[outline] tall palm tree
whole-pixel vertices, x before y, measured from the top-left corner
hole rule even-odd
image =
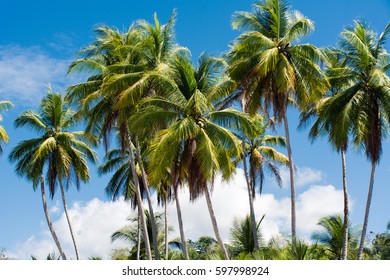
[[[339,260],[343,259],[344,235],[344,225],[343,218],[339,215],[335,216],[331,216],[322,218],[318,223],[324,230],[324,231],[315,232],[312,236],[312,238],[321,244],[325,245],[327,249],[329,258],[332,259]],[[359,232],[349,224],[347,225],[348,231],[348,259],[352,259],[356,257],[357,248],[358,240],[358,236]]]
[[[161,26],[155,14],[154,24],[141,20],[132,25],[126,33],[122,34],[118,31],[105,27],[94,44],[84,50],[85,58],[77,61],[71,66],[71,71],[88,69],[97,71],[97,74],[91,76],[88,81],[70,88],[70,98],[77,100],[83,105],[85,111],[90,118],[86,129],[101,136],[107,149],[110,132],[113,126],[119,127],[122,149],[130,150],[134,142],[136,147],[138,162],[141,169],[142,179],[145,189],[152,220],[153,241],[156,247],[157,241],[156,230],[151,199],[147,177],[139,148],[139,141],[138,136],[133,134],[128,128],[127,121],[129,117],[134,111],[137,103],[142,96],[153,94],[147,82],[150,72],[162,71],[167,67],[171,55],[182,48],[174,43],[174,31],[175,13],[173,13],[167,24]],[[135,181],[137,198],[139,207],[143,208],[139,188],[139,181],[136,177],[135,160],[131,159],[133,177]],[[143,231],[146,235],[146,224],[143,220]],[[155,259],[159,259],[159,252],[155,251]],[[91,110],[88,108],[93,104]]]
[[[77,259],[79,259],[78,249],[67,208],[65,192],[65,188],[68,188],[72,180],[76,185],[78,190],[80,187],[80,181],[87,182],[89,179],[89,171],[86,159],[96,162],[96,156],[93,150],[83,141],[84,133],[80,131],[70,131],[70,128],[76,123],[75,114],[59,93],[53,93],[50,88],[48,93],[41,102],[40,107],[38,112],[29,110],[21,114],[15,121],[16,127],[28,127],[41,135],[37,138],[23,141],[13,149],[9,157],[11,161],[17,161],[16,168],[16,172],[19,176],[23,176],[32,181],[35,189],[41,179],[42,191],[44,191],[42,174],[47,167],[47,173],[46,178],[48,183],[51,198],[54,197],[58,184],[61,192],[63,205],[74,247]]]
[[[234,170],[232,158],[238,158],[241,154],[240,142],[236,136],[225,127],[244,124],[249,127],[251,123],[247,116],[233,109],[216,110],[214,104],[226,97],[234,88],[235,84],[225,76],[220,76],[225,66],[223,60],[204,55],[199,58],[196,70],[187,56],[177,55],[172,64],[172,72],[168,75],[155,75],[153,85],[157,96],[144,101],[145,108],[131,121],[135,127],[154,127],[158,124],[164,123],[167,128],[159,130],[150,147],[150,164],[151,180],[157,182],[164,177],[167,169],[171,170],[172,181],[174,185],[188,183],[190,195],[190,200],[195,200],[201,195],[205,195],[216,238],[226,259],[228,259],[228,255],[220,236],[210,197],[209,188],[218,171],[222,172],[223,178],[228,179]]]
[[[265,132],[269,125],[263,122],[263,118],[259,115],[255,115],[254,120],[255,127],[253,132],[244,136],[243,140],[244,150],[243,164],[247,185],[250,210],[250,216],[252,224],[257,224],[253,205],[256,194],[256,187],[261,195],[263,189],[264,173],[265,170],[269,171],[274,177],[279,185],[281,187],[282,181],[277,164],[288,164],[288,158],[281,153],[275,150],[272,146],[285,146],[285,140],[283,137],[271,135],[266,135]],[[254,226],[253,226],[254,245],[256,250],[259,250],[259,244]]]
[[[8,143],[9,139],[8,135],[6,131],[2,125],[0,125],[0,143],[3,142]],[[7,101],[0,101],[0,112],[4,111],[5,110],[9,110],[11,107],[12,109],[12,103],[11,103]],[[2,153],[2,147],[0,144],[0,153]],[[0,121],[2,121],[2,117],[0,114]]]
[[[357,258],[360,259],[363,249],[368,223],[369,214],[373,191],[375,172],[376,166],[379,162],[382,150],[382,139],[386,131],[386,127],[389,123],[390,117],[390,79],[386,73],[389,69],[388,54],[384,47],[385,41],[390,32],[390,22],[385,28],[384,32],[377,39],[377,35],[366,22],[355,21],[354,25],[346,28],[341,34],[340,47],[344,51],[347,58],[346,65],[348,66],[347,71],[343,75],[352,81],[350,85],[342,92],[329,99],[329,101],[324,106],[330,113],[330,122],[341,122],[337,132],[342,137],[351,132],[351,137],[355,145],[363,147],[365,151],[367,159],[371,162],[371,173],[362,233]]]
[[[342,259],[346,261],[348,254],[348,239],[349,211],[349,198],[347,182],[346,165],[346,155],[349,139],[349,131],[343,131],[346,133],[339,133],[346,122],[342,119],[337,121],[331,120],[334,112],[327,110],[327,105],[333,96],[342,92],[351,85],[352,81],[350,75],[345,75],[351,72],[347,65],[347,55],[340,49],[332,48],[328,48],[323,51],[326,56],[326,68],[325,72],[329,80],[331,86],[329,92],[311,108],[301,114],[300,127],[305,126],[310,118],[315,118],[314,123],[310,130],[309,138],[313,141],[323,134],[327,136],[330,144],[336,151],[340,152],[342,167],[342,177],[344,204],[344,231],[343,242]]]
[[[97,28],[98,38],[91,46],[85,48],[81,53],[85,58],[77,60],[70,66],[69,73],[89,71],[93,73],[86,82],[74,85],[70,87],[67,95],[67,99],[77,104],[80,108],[80,115],[87,119],[87,124],[86,131],[102,138],[106,151],[108,151],[109,141],[112,129],[117,127],[119,131],[119,138],[121,142],[121,147],[124,152],[128,151],[130,162],[130,168],[134,182],[137,202],[139,212],[143,213],[144,211],[138,177],[136,171],[135,159],[133,153],[129,152],[132,148],[132,140],[126,118],[128,111],[115,109],[118,98],[119,92],[113,89],[108,91],[105,83],[111,74],[112,68],[117,69],[116,65],[126,59],[129,63],[128,69],[137,69],[139,61],[139,50],[138,48],[140,39],[139,33],[131,26],[126,34],[121,34],[118,30],[105,27]],[[147,228],[147,222],[142,214],[140,218],[145,241],[148,239]],[[148,259],[152,259],[149,242],[146,242],[146,251],[148,255]],[[138,74],[137,79],[141,78]]]
[[[284,123],[287,150],[289,161],[291,192],[291,229],[292,239],[296,239],[295,187],[294,168],[287,115],[287,108],[290,103],[296,104],[300,108],[304,108],[318,96],[325,92],[327,87],[327,81],[318,64],[322,57],[321,51],[311,44],[296,44],[301,38],[314,30],[314,23],[297,11],[292,11],[286,0],[265,0],[255,3],[253,12],[236,12],[233,17],[233,28],[244,31],[234,42],[228,55],[230,65],[228,72],[233,79],[238,82],[239,93],[248,105],[246,110],[254,114],[260,107],[268,116],[272,108],[275,121]]]

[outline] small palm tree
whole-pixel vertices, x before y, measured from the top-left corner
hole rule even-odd
[[[129,259],[146,259],[147,257],[145,250],[145,242],[142,237],[140,241],[138,240],[139,216],[128,219],[130,220],[131,224],[120,229],[112,234],[111,238],[112,242],[118,240],[122,240],[130,243],[132,246],[130,250],[130,254]],[[157,249],[160,250],[164,247],[164,232],[162,218],[163,215],[160,213],[156,213],[155,218],[158,231],[158,243],[159,245]],[[151,218],[149,213],[146,209],[144,214],[147,221],[148,222],[149,234],[150,235],[152,234],[151,229]],[[140,258],[136,258],[138,244],[140,244],[141,250]],[[153,246],[153,244],[150,244],[153,250],[156,250]],[[172,227],[168,229],[172,232]],[[149,240],[153,240],[152,239],[151,235]]]
[[[343,247],[344,243],[343,239],[344,233],[344,229],[343,218],[339,215],[335,216],[331,216],[323,218],[317,223],[322,227],[324,231],[320,231],[313,234],[312,238],[321,244],[325,245],[329,259],[339,260],[343,259]],[[359,232],[349,224],[347,228],[348,228],[348,259],[352,259],[356,258],[358,240],[358,236]]]
[[[19,176],[23,176],[32,181],[34,189],[41,182],[42,198],[45,198],[43,177],[44,169],[47,168],[47,172],[46,179],[49,186],[50,198],[54,197],[58,185],[59,185],[64,209],[76,254],[76,258],[79,259],[79,254],[67,208],[65,192],[65,188],[68,188],[72,180],[76,185],[78,190],[80,187],[80,181],[87,182],[89,179],[89,171],[86,159],[96,162],[96,157],[95,152],[83,141],[85,136],[84,132],[78,131],[69,131],[71,127],[76,123],[75,114],[65,101],[61,95],[53,92],[50,88],[49,91],[42,101],[38,112],[30,110],[23,113],[15,120],[16,127],[28,127],[41,135],[37,138],[23,141],[13,149],[9,157],[12,162],[16,162],[16,172]],[[66,256],[61,252],[63,258]]]
[[[234,218],[233,222],[233,226],[231,228],[230,233],[232,241],[230,245],[233,257],[237,257],[238,255],[242,254],[246,255],[252,253],[260,249],[256,248],[256,242],[260,242],[257,240],[261,240],[260,224],[264,218],[264,215],[257,224],[253,224],[250,215],[247,215],[244,219]],[[256,234],[256,238],[254,238],[253,233],[254,233],[253,228],[255,229]],[[257,247],[260,245],[257,243]]]

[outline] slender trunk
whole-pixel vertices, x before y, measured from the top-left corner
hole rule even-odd
[[[175,198],[177,213],[178,220],[180,233],[181,241],[182,245],[182,249],[184,256],[185,260],[189,260],[189,257],[187,249],[187,243],[185,237],[183,223],[181,209],[180,202],[178,194],[177,186],[173,186]]]
[[[208,188],[206,188],[205,193],[205,194],[207,205],[212,223],[213,229],[217,240],[219,244],[221,250],[223,254],[223,256],[225,260],[229,260],[228,252],[227,251],[225,247],[219,231],[217,222],[213,208],[211,199],[210,194]]]
[[[165,198],[164,209],[164,218],[165,236],[165,260],[168,260],[169,249],[168,238],[168,203],[168,199],[167,194]]]
[[[284,126],[285,130],[286,143],[289,161],[290,180],[291,202],[291,228],[292,244],[294,244],[296,239],[296,209],[295,205],[296,199],[295,187],[294,174],[294,166],[290,141],[289,132],[288,122],[286,112],[283,117]]]
[[[147,197],[148,205],[151,221],[152,235],[155,260],[159,260],[160,259],[158,247],[157,234],[157,228],[154,213],[151,197],[150,192],[149,186],[145,170],[144,168],[139,145],[138,139],[139,138],[135,137],[137,159],[140,166],[143,183],[146,191]]]
[[[62,248],[51,221],[50,216],[48,210],[46,196],[45,191],[44,180],[44,176],[41,176],[41,193],[43,208],[47,222],[48,226],[54,241],[58,249],[62,259],[66,261],[66,257],[64,252]]]
[[[132,151],[131,144],[132,142],[130,133],[127,133],[128,146],[129,150],[130,164],[131,169],[135,186],[136,196],[138,207],[140,214],[141,223],[143,234],[145,245],[146,252],[148,260],[152,260],[152,256],[151,251],[149,239],[147,225],[144,213],[144,209],[143,204],[142,197],[139,184],[134,157]]]
[[[76,256],[77,261],[78,260],[80,259],[79,256],[78,247],[75,238],[72,225],[69,217],[67,205],[66,199],[65,192],[62,181],[60,178],[59,181],[61,191],[62,199],[64,210],[66,217],[69,229],[74,247]]]
[[[140,260],[141,248],[141,225],[140,220],[141,220],[140,216],[140,212],[138,207],[138,211],[137,228],[137,260]]]
[[[252,184],[251,180],[249,180],[249,176],[247,171],[247,167],[246,158],[244,155],[243,163],[245,176],[247,185],[248,197],[249,201],[250,215],[252,227],[252,232],[254,244],[254,247],[255,251],[259,251],[259,243],[257,233],[255,212],[254,209],[254,199]]]
[[[372,162],[371,174],[369,188],[367,199],[363,226],[360,243],[358,252],[357,257],[358,260],[360,260],[363,251],[366,234],[367,230],[369,214],[372,197],[374,182],[376,163]]]
[[[250,215],[252,226],[252,232],[254,243],[254,247],[255,251],[259,251],[259,243],[257,234],[256,221],[255,213],[254,208],[254,194],[251,192],[253,191],[252,184],[249,179],[248,170],[246,158],[245,139],[245,134],[243,131],[242,136],[242,143],[243,159],[243,163],[244,173],[246,181],[248,194],[250,211]],[[242,99],[241,104],[242,102],[242,108],[243,112],[246,112],[246,109],[244,100]]]
[[[349,231],[349,205],[348,190],[347,186],[346,167],[346,159],[345,155],[346,151],[344,147],[341,149],[342,171],[343,192],[344,198],[344,219],[343,238],[342,259],[343,260],[347,260],[348,256],[348,243],[349,235],[348,237]]]

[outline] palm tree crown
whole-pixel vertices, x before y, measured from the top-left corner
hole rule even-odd
[[[40,135],[40,137],[23,141],[13,149],[9,157],[11,161],[16,161],[16,173],[21,176],[24,176],[33,182],[34,188],[39,184],[41,175],[44,173],[44,166],[48,167],[46,176],[49,186],[50,196],[53,197],[56,189],[57,183],[64,180],[69,183],[73,180],[78,189],[80,186],[80,181],[87,182],[89,179],[89,169],[87,163],[87,159],[96,162],[96,153],[83,141],[84,132],[80,131],[73,132],[68,130],[75,124],[75,113],[67,105],[60,94],[53,93],[50,88],[49,92],[42,101],[38,112],[29,110],[21,114],[15,121],[16,127],[28,127]]]

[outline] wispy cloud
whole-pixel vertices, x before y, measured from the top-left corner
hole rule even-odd
[[[121,200],[116,202],[102,201],[96,198],[84,203],[75,203],[69,207],[69,213],[72,221],[82,258],[97,255],[108,259],[112,249],[123,245],[123,243],[111,242],[110,238],[111,234],[125,225],[129,216],[136,213],[131,212],[129,204]],[[318,228],[317,223],[321,217],[338,213],[342,213],[342,191],[330,185],[326,186],[313,185],[297,197],[297,226],[301,237],[310,238],[310,234]],[[234,217],[244,217],[249,211],[247,193],[243,173],[240,169],[232,182],[222,183],[220,179],[216,180],[212,198],[215,211],[222,237],[225,241],[229,242],[229,232]],[[259,219],[264,213],[266,215],[261,227],[263,235],[266,240],[270,238],[290,231],[290,201],[288,197],[277,198],[272,194],[264,194],[255,198],[255,210]],[[202,235],[214,236],[206,204],[204,198],[199,198],[195,203],[188,203],[189,194],[187,190],[183,190],[180,194],[182,205],[182,209],[186,238],[195,240]],[[22,259],[28,259],[31,254],[39,258],[45,258],[48,253],[57,251],[47,228],[42,227],[42,232],[33,235],[27,240],[8,250],[11,257]],[[65,217],[61,215],[54,223],[58,235],[68,256],[74,258],[73,249]],[[169,217],[169,223],[173,225],[175,232],[171,233],[171,238],[179,236],[175,204],[171,204],[168,209]],[[163,212],[163,209],[157,207],[157,201],[155,195],[152,198],[158,212]]]
[[[17,104],[31,106],[31,103],[37,104],[47,91],[47,87],[50,83],[55,91],[61,91],[71,84],[75,82],[76,77],[66,77],[67,67],[69,66],[70,60],[56,58],[51,56],[39,47],[30,47],[26,48],[15,45],[0,46],[0,100],[9,100]]]

